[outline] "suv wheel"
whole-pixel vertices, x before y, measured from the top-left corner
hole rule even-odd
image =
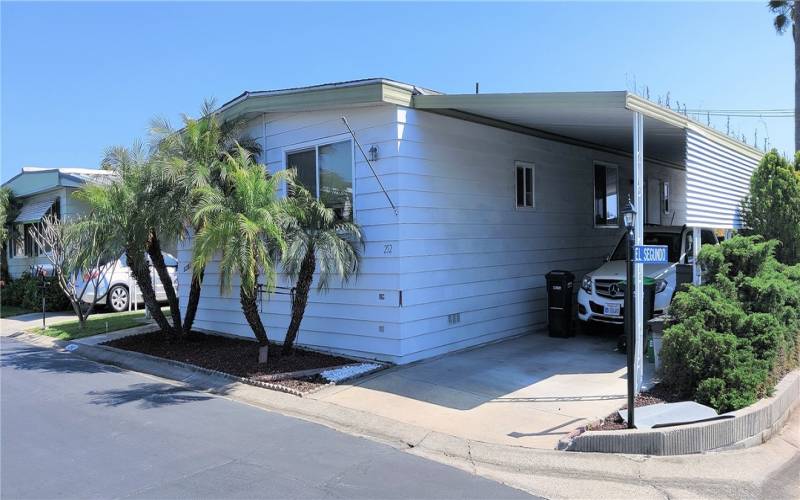
[[[123,285],[114,285],[108,293],[108,306],[116,312],[128,310],[129,294],[127,287]]]

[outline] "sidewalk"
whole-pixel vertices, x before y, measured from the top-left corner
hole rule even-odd
[[[0,319],[0,336],[9,336],[15,333],[37,327],[42,326],[42,312],[34,312],[12,317]],[[46,315],[46,324],[49,325],[71,320],[76,317],[74,312],[66,311],[61,312],[48,312]]]

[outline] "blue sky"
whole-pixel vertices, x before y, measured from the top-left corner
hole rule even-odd
[[[195,114],[204,98],[215,97],[220,104],[246,90],[262,90],[378,76],[388,77],[450,93],[472,92],[478,80],[482,92],[616,90],[648,86],[652,96],[667,94],[694,109],[754,109],[793,108],[791,36],[776,36],[765,3],[530,3],[526,4],[382,3],[74,3],[1,3],[0,8],[2,35],[2,180],[6,180],[26,165],[97,167],[106,147],[144,138],[150,117],[164,116],[177,121],[180,113]],[[792,119],[731,119],[751,143],[757,127],[760,145],[768,131],[771,144],[783,151],[792,148]],[[725,118],[717,120],[718,128],[725,129]]]

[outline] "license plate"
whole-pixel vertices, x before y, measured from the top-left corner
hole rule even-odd
[[[620,316],[620,304],[616,303],[606,303],[604,306],[604,315],[615,316]]]

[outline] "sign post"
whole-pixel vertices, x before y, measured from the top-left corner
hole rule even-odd
[[[639,384],[633,381],[641,381],[643,377],[643,367],[642,362],[636,362],[641,359],[642,354],[640,345],[644,338],[644,310],[641,311],[642,316],[636,315],[636,308],[629,306],[633,301],[633,295],[634,287],[644,286],[638,279],[634,286],[627,286],[632,282],[633,268],[634,264],[661,264],[668,263],[668,245],[634,245],[629,231],[628,236],[628,258],[626,274],[627,278],[626,294],[625,323],[627,338],[628,374],[628,425],[630,429],[635,426],[634,419],[635,393],[638,392]]]

